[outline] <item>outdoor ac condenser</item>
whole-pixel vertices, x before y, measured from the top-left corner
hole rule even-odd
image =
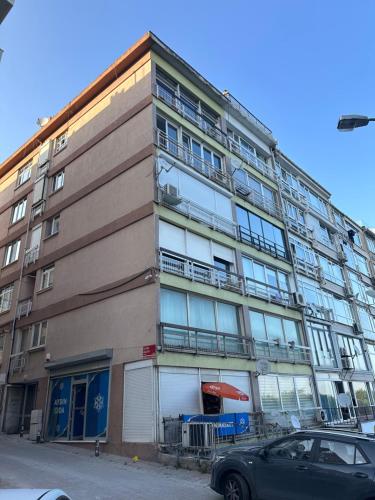
[[[36,410],[32,410],[31,414],[29,439],[33,441],[37,441],[37,437],[41,435],[42,431],[42,424],[43,410],[39,409]]]
[[[190,448],[209,448],[212,444],[213,438],[212,434],[213,430],[212,423],[206,422],[191,422],[187,423],[182,423],[182,443],[183,447]]]

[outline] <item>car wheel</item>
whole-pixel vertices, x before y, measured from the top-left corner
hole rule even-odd
[[[224,483],[224,496],[225,500],[250,500],[250,495],[248,487],[246,482],[242,476],[235,473],[231,473],[225,478]]]

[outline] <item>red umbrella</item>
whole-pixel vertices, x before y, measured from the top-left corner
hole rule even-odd
[[[210,382],[202,384],[202,390],[204,393],[219,397],[227,398],[236,400],[245,401],[249,401],[249,396],[242,391],[235,387],[229,384],[222,382]]]

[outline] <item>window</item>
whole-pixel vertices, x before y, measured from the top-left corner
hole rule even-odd
[[[282,318],[254,311],[249,310],[251,329],[252,335],[254,339],[259,339],[273,341],[279,341],[284,344],[292,342],[297,345],[301,345],[301,337],[298,323],[292,320]]]
[[[3,352],[4,351],[5,343],[5,336],[4,334],[0,334],[0,352]]]
[[[55,140],[55,149],[54,147],[55,153],[57,153],[66,147],[68,139],[68,134],[66,130],[65,132],[58,136]]]
[[[368,247],[369,251],[375,254],[375,239],[371,238],[367,236],[366,235],[366,240]]]
[[[358,465],[367,463],[366,459],[359,449],[355,445],[343,442],[335,441],[321,440],[320,443],[318,455],[318,462],[321,463],[335,465]]]
[[[274,459],[301,460],[310,460],[312,455],[312,450],[314,442],[314,439],[310,438],[310,439],[295,437],[297,438],[288,438],[281,441],[276,442],[276,444],[270,445],[268,448],[268,456]]]
[[[245,196],[251,203],[262,208],[266,211],[275,215],[279,215],[279,208],[277,205],[274,191],[259,181],[248,174],[245,170],[237,169],[234,173],[235,185],[236,189],[239,194],[251,192]]]
[[[287,259],[287,254],[284,241],[284,232],[280,229],[262,218],[254,214],[239,206],[236,207],[237,215],[237,219],[239,226],[241,241],[245,242],[277,257]]]
[[[47,220],[46,225],[46,237],[52,236],[58,233],[59,233],[60,221],[60,215],[58,215],[54,217]]]
[[[64,170],[63,170],[59,172],[54,176],[53,175],[52,184],[52,192],[55,192],[59,190],[63,187],[64,183]]]
[[[11,218],[11,223],[13,224],[24,218],[26,210],[27,200],[26,198],[25,198],[14,205],[13,204]]]
[[[12,284],[0,290],[0,313],[2,313],[10,310],[11,306],[12,297],[13,291],[13,284]]]
[[[284,200],[285,210],[286,213],[289,218],[290,219],[295,222],[299,224],[306,224],[304,213],[301,209],[298,208],[293,204],[286,200]]]
[[[330,281],[339,285],[342,286],[344,285],[344,279],[341,267],[337,264],[320,255],[319,256],[319,262],[321,267],[323,271],[324,278],[328,281]]]
[[[34,348],[39,347],[45,345],[46,341],[47,329],[47,321],[42,321],[44,322],[35,323],[32,327],[32,337],[31,348]]]
[[[346,222],[346,228],[348,232],[348,236],[350,241],[360,247],[362,246],[361,241],[358,230],[353,226],[350,224]]]
[[[328,211],[326,203],[318,196],[311,191],[307,186],[302,183],[300,183],[300,190],[306,197],[308,201],[311,208],[315,210],[328,219]]]
[[[336,367],[337,365],[332,345],[331,337],[328,326],[318,323],[313,323],[307,322],[308,332],[313,359],[314,365],[323,367],[326,366]]]
[[[371,344],[367,343],[367,349],[370,359],[373,371],[375,372],[375,344]]]
[[[255,295],[269,300],[273,300],[284,303],[289,303],[289,293],[288,276],[286,273],[260,263],[244,256],[242,259],[244,271],[244,275],[246,279],[246,287],[247,293]]]
[[[54,265],[43,269],[41,275],[40,290],[43,290],[49,288],[53,286],[54,278],[54,269],[55,269]]]
[[[306,264],[310,266],[316,266],[316,257],[314,252],[311,247],[302,242],[294,237],[290,236],[289,238],[290,240],[291,246],[294,252],[296,260],[303,265]]]
[[[311,383],[311,379],[308,377],[298,376],[294,377],[286,375],[277,376],[273,375],[258,376],[262,410],[265,412],[282,411],[293,411],[314,409],[315,407]]]
[[[4,261],[3,265],[6,266],[11,264],[12,263],[17,261],[19,256],[20,244],[20,240],[16,240],[6,246],[5,251],[4,257]]]
[[[32,166],[32,161],[29,161],[29,162],[18,170],[18,175],[17,179],[16,184],[17,187],[23,184],[28,180],[29,180],[31,176]]]
[[[367,370],[367,367],[362,347],[361,342],[358,338],[349,337],[341,335],[337,335],[338,345],[340,350],[340,354],[342,358],[345,356],[349,356],[349,363],[352,359],[354,369],[359,370]]]
[[[367,338],[375,341],[375,321],[373,316],[369,314],[369,312],[363,307],[357,306],[357,310],[359,315],[360,323],[362,329],[365,337]]]
[[[12,354],[19,354],[24,352],[28,350],[30,346],[30,327],[28,327],[21,329],[17,329],[15,333],[15,340],[13,346]]]
[[[358,275],[348,270],[348,274],[352,289],[355,296],[356,300],[360,301],[366,304],[373,305],[375,304],[375,299],[367,294],[367,288],[365,284],[361,281]]]

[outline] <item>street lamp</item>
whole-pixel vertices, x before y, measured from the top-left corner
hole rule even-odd
[[[351,131],[355,128],[367,126],[370,121],[375,121],[375,118],[370,118],[366,116],[360,115],[342,115],[338,122],[337,129],[340,131]]]

